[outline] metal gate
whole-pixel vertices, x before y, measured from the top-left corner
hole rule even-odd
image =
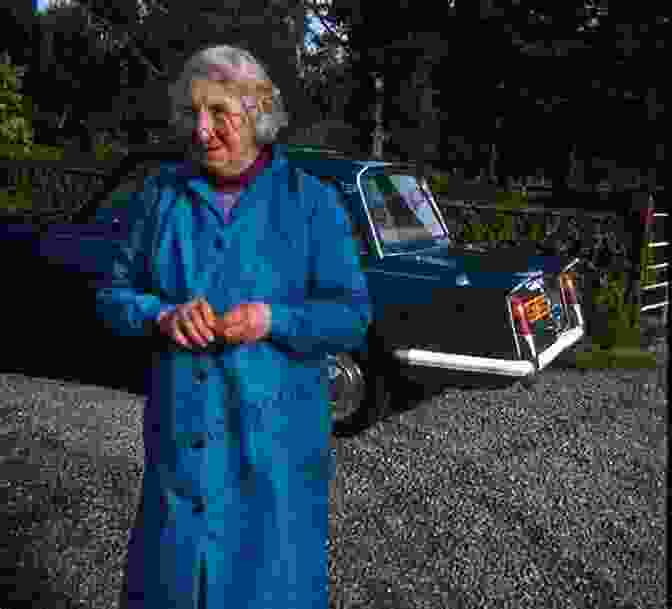
[[[669,306],[669,281],[668,277],[669,267],[668,259],[669,255],[667,236],[669,217],[669,212],[656,211],[653,196],[649,195],[646,208],[641,210],[643,237],[642,243],[644,252],[641,268],[641,312],[650,311],[663,308],[663,317],[666,322]]]

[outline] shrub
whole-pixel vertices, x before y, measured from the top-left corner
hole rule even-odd
[[[436,173],[430,176],[428,181],[430,188],[436,197],[437,196],[448,192],[448,185],[450,181],[450,176],[446,174]]]
[[[507,241],[515,241],[519,236],[516,230],[516,216],[509,212],[528,207],[527,196],[521,192],[497,190],[496,195],[496,209],[493,221],[480,223],[468,223],[465,227],[463,237],[466,241],[488,241],[492,243]],[[526,237],[532,240],[539,241],[545,238],[545,228],[543,224],[534,224],[530,226],[529,233]],[[437,175],[432,176],[432,188],[436,191],[446,187],[450,176]]]
[[[11,65],[9,56],[6,52],[0,59],[0,144],[11,144],[19,146],[25,152],[29,152],[33,144],[33,131],[29,121],[25,117],[27,110],[23,97],[20,92],[21,84],[21,78],[25,68],[17,68]]]
[[[653,248],[648,247],[646,242],[641,249],[641,285],[648,285],[656,282],[656,269],[647,269],[647,266],[655,264],[655,256]]]
[[[23,146],[15,144],[0,144],[0,159],[17,160],[62,160],[64,153],[63,148],[52,146],[33,144],[27,152]]]
[[[530,224],[527,237],[532,241],[542,241],[545,237],[545,227],[543,223],[539,222],[535,222]]]
[[[7,212],[13,213],[19,211],[24,211],[32,208],[32,186],[27,176],[21,179],[16,189],[4,189],[0,190],[0,209]]]
[[[637,346],[639,342],[641,313],[639,305],[625,303],[625,281],[626,277],[624,272],[609,272],[607,278],[607,285],[596,290],[593,296],[593,302],[602,308],[600,315],[606,316],[606,330],[592,337],[593,342],[609,347],[616,345],[625,346]]]
[[[496,195],[496,205],[498,209],[507,210],[525,209],[528,205],[528,199],[527,194],[520,191],[511,191],[497,190]]]
[[[119,155],[118,147],[110,143],[100,142],[95,145],[94,152],[95,159],[98,161],[102,161],[113,160]]]

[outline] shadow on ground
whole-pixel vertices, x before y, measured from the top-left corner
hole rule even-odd
[[[37,421],[28,421],[22,400],[29,402],[28,391],[13,403],[0,403],[0,568],[0,609],[81,609],[94,606],[111,608],[120,583],[119,575],[141,475],[141,465],[124,455],[103,454],[80,449],[78,444],[49,431]],[[20,373],[32,377],[33,370]],[[44,376],[59,379],[58,374]]]
[[[48,443],[24,438],[18,433],[0,436],[0,538],[0,606],[4,609],[31,609],[35,608],[72,609],[81,607],[66,590],[59,586],[50,567],[49,553],[39,546],[53,524],[54,507],[53,503],[56,474],[55,467],[50,467],[47,462],[55,463],[60,457]]]

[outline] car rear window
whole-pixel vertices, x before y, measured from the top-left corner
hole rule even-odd
[[[445,232],[431,203],[428,188],[422,186],[414,175],[385,172],[377,172],[365,176],[362,182],[370,212],[374,223],[383,243],[392,244],[446,237]]]

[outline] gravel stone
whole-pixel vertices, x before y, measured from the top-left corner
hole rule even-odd
[[[333,439],[337,473],[332,482],[330,525],[330,608],[557,607],[665,607],[665,475],[667,455],[667,388],[660,371],[579,371],[558,360],[545,371],[539,384],[529,390],[517,383],[504,388],[460,390],[450,386],[413,409],[395,413],[355,437]],[[134,517],[143,470],[142,415],[145,398],[120,391],[0,373],[0,497],[4,511],[0,547],[0,609],[59,608],[114,609],[121,582],[129,530]],[[653,344],[662,367],[667,365],[667,345]],[[633,396],[632,385],[649,386],[648,393]]]

